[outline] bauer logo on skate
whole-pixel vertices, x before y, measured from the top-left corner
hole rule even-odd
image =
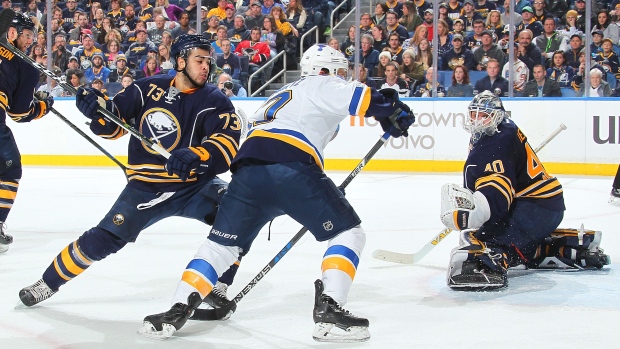
[[[210,233],[221,237],[227,239],[233,240],[237,240],[238,236],[237,235],[233,235],[228,233],[224,233],[215,229],[212,229]]]
[[[181,137],[181,132],[179,123],[175,116],[168,110],[161,108],[153,108],[146,111],[141,118],[139,131],[148,138],[161,146],[168,151],[174,150],[178,144]],[[158,153],[143,144],[144,149],[154,154],[158,154]]]

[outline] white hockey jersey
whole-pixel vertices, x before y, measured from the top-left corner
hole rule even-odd
[[[522,91],[526,84],[529,79],[529,69],[525,63],[518,59],[513,65],[513,69],[514,89],[517,91]],[[502,72],[502,77],[508,80],[509,78],[509,62],[504,65]]]

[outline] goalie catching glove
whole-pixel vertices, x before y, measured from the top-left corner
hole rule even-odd
[[[210,154],[205,148],[199,146],[197,147],[193,147],[178,149],[171,152],[171,155],[166,164],[165,167],[169,175],[173,175],[174,174],[180,177],[182,181],[186,181],[189,178],[191,171],[195,171],[199,174],[205,173],[212,161]]]
[[[397,108],[390,117],[379,120],[381,126],[384,132],[388,132],[393,137],[397,138],[401,136],[408,136],[408,129],[415,121],[415,117],[409,107],[401,101],[400,102],[398,93],[395,89],[380,89],[378,92],[388,99],[392,99],[394,104]]]
[[[475,229],[479,228],[491,217],[490,207],[486,198],[482,193],[478,192],[473,193],[467,189],[455,184],[446,184],[442,186],[441,199],[441,213],[440,218],[443,224],[447,227],[454,230]]]

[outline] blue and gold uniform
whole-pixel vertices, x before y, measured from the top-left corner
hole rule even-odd
[[[170,152],[181,149],[188,149],[201,156],[201,161],[209,161],[209,167],[199,174],[192,171],[185,182],[175,175],[169,175],[164,167],[167,160],[132,136],[128,146],[128,184],[103,220],[66,247],[54,260],[43,274],[43,280],[54,291],[81,273],[94,262],[118,251],[128,243],[135,241],[142,230],[162,219],[173,216],[193,218],[211,225],[221,197],[228,184],[215,176],[227,171],[238,149],[241,126],[229,99],[212,85],[181,91],[174,87],[176,77],[161,75],[139,80],[118,93],[113,102],[107,101],[107,109]],[[91,131],[106,139],[117,139],[127,132],[114,123],[102,118],[91,122]]]

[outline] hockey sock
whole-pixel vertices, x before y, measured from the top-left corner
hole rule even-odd
[[[16,197],[17,192],[19,184],[17,180],[0,179],[0,222],[5,222]]]
[[[178,285],[172,301],[173,305],[177,303],[186,303],[189,295],[194,292],[198,292],[203,299],[211,292],[217,281],[219,276],[229,269],[234,262],[238,260],[239,254],[239,248],[232,246],[224,246],[210,240],[207,240],[202,244],[194,258],[187,266]]]
[[[118,251],[128,243],[101,228],[95,227],[86,232],[77,240],[71,243],[60,252],[43,274],[43,281],[54,291],[86,270],[94,261],[98,261],[103,259],[109,255]]]
[[[239,258],[234,264],[219,277],[218,281],[225,284],[229,286],[232,285],[235,276],[238,270],[240,263],[241,257],[239,257]]]
[[[343,232],[329,241],[327,250],[324,255],[322,263],[322,279],[325,288],[324,293],[331,297],[342,306],[347,303],[347,297],[358,267],[360,257],[366,241],[366,236],[360,225]]]

